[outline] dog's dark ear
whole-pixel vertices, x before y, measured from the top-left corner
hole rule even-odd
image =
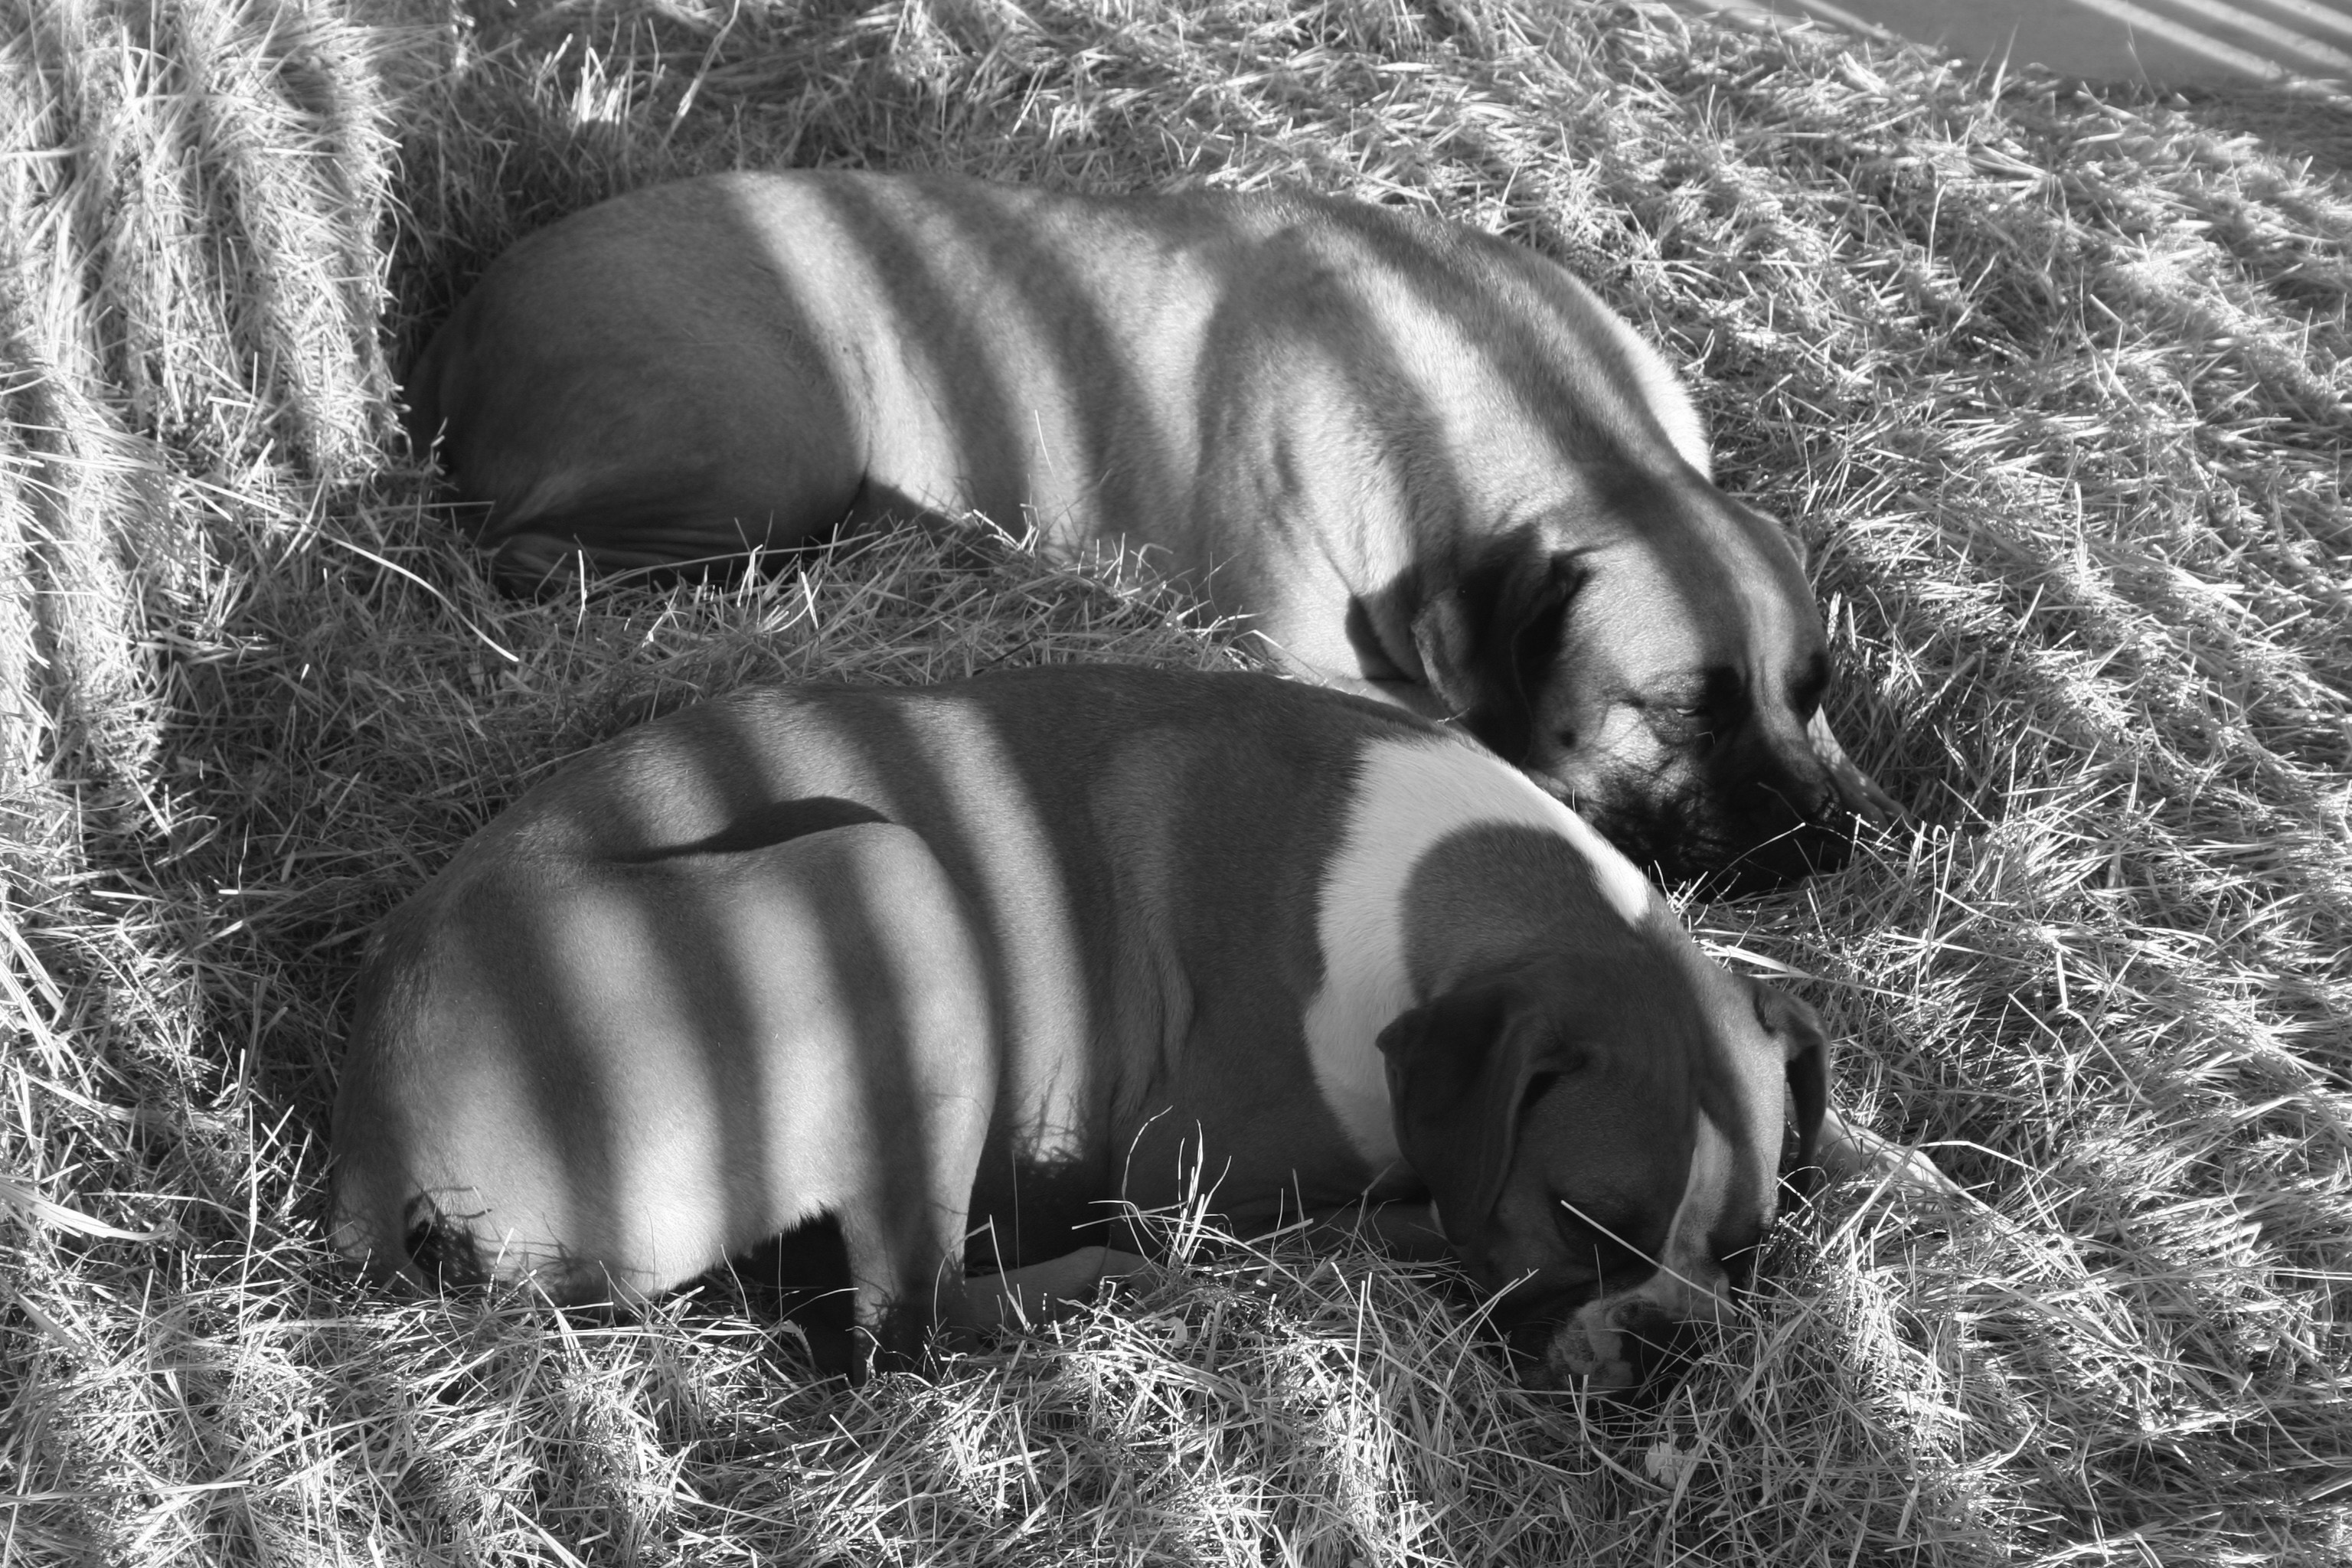
[[[1379,1037],[1400,1150],[1432,1194],[1448,1239],[1458,1248],[1475,1238],[1499,1197],[1516,1150],[1521,1111],[1538,1079],[1575,1070],[1580,1059],[1557,1046],[1546,1049],[1546,1036],[1520,988],[1507,982],[1445,994],[1397,1018]]]
[[[1414,647],[1430,687],[1453,716],[1505,761],[1523,762],[1531,746],[1534,704],[1549,668],[1558,655],[1563,615],[1585,574],[1571,554],[1548,551],[1539,539],[1528,532],[1499,542],[1455,580],[1429,582],[1410,625]]]
[[[1827,1109],[1829,1044],[1814,1011],[1804,1001],[1753,978],[1749,980],[1757,1017],[1768,1035],[1781,1046],[1785,1061],[1791,1114],[1799,1134],[1799,1151],[1791,1184],[1801,1195],[1808,1195],[1822,1175],[1814,1161]]]

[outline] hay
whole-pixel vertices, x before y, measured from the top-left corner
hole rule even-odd
[[[2103,96],[1791,31],[1747,32],[1643,6],[1473,0],[1236,0],[1181,9],[992,1],[496,7],[0,0],[0,803],[10,840],[0,957],[0,1538],[11,1561],[1731,1563],[2335,1563],[2352,1554],[2345,1285],[2352,1223],[2352,614],[2344,503],[2351,120],[2336,101]],[[1507,233],[1574,264],[1691,374],[1733,487],[1782,513],[1806,542],[1844,668],[1841,731],[1927,826],[1790,895],[1690,910],[1732,962],[1791,972],[1846,1043],[1841,1097],[1881,1131],[1935,1142],[1983,1206],[1929,1215],[1843,1190],[1776,1235],[1757,1295],[1658,1402],[1626,1409],[1520,1392],[1440,1283],[1370,1254],[1220,1246],[1055,1332],[1013,1337],[854,1396],[811,1385],[793,1339],[721,1289],[626,1322],[557,1317],[520,1300],[397,1302],[345,1279],[317,1245],[320,1141],[358,934],[531,777],[600,735],[746,678],[922,679],[1042,658],[1225,665],[1249,655],[1127,563],[1053,567],[985,531],[845,543],[795,574],[736,586],[515,603],[492,595],[389,432],[383,375],[518,234],[610,191],[693,169],[790,162],[938,167],[1086,186],[1306,184],[1428,208]]]

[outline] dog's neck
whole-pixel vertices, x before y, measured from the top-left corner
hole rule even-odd
[[[1453,738],[1381,739],[1370,742],[1361,756],[1343,833],[1320,885],[1317,926],[1323,979],[1305,1011],[1305,1032],[1317,1084],[1359,1153],[1373,1172],[1388,1171],[1400,1161],[1378,1036],[1396,1017],[1456,980],[1493,963],[1491,954],[1527,952],[1521,933],[1491,929],[1484,900],[1423,900],[1433,852],[1444,856],[1451,841],[1498,827],[1542,835],[1545,844],[1562,846],[1576,861],[1553,900],[1564,921],[1635,926],[1651,917],[1659,900],[1637,870],[1578,817],[1516,771],[1476,746]],[[1445,879],[1454,880],[1464,867],[1453,865]]]

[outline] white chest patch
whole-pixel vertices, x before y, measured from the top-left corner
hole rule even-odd
[[[1734,1173],[1732,1143],[1710,1118],[1701,1114],[1685,1192],[1673,1221],[1659,1270],[1645,1289],[1660,1298],[1660,1305],[1677,1321],[1692,1321],[1703,1315],[1701,1302],[1717,1303],[1722,1300],[1726,1282],[1723,1268],[1715,1258],[1710,1242],[1730,1196]]]
[[[1400,1161],[1378,1037],[1388,1025],[1423,999],[1414,995],[1408,968],[1403,897],[1415,868],[1434,845],[1460,830],[1487,825],[1526,826],[1559,835],[1590,864],[1604,899],[1630,924],[1652,911],[1654,894],[1637,869],[1576,815],[1501,760],[1456,741],[1383,739],[1370,745],[1341,837],[1318,894],[1318,933],[1324,967],[1322,984],[1305,1013],[1305,1031],[1318,1088],[1359,1153],[1376,1173]]]

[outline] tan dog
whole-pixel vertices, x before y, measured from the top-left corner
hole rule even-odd
[[[1842,858],[1848,811],[1878,816],[1893,805],[1846,762],[1820,715],[1832,672],[1821,617],[1785,531],[1713,486],[1699,417],[1658,355],[1562,268],[1520,247],[1404,212],[1298,195],[1097,198],[936,178],[809,172],[719,176],[635,192],[532,235],[493,266],[415,364],[406,389],[419,446],[434,437],[461,497],[487,505],[481,531],[506,575],[533,583],[580,552],[600,569],[666,564],[801,544],[848,521],[975,508],[1066,552],[1112,542],[1148,547],[1225,613],[1247,616],[1294,673],[1461,722],[1646,865],[1783,878]]]
[[[1425,1203],[1476,1283],[1504,1295],[1497,1317],[1557,1376],[1622,1387],[1668,1324],[1714,1317],[1774,1215],[1785,1108],[1793,1107],[1801,1165],[1825,1117],[1825,1043],[1804,1005],[1704,959],[1656,891],[1581,821],[1483,749],[1390,707],[1272,679],[1061,667],[927,689],[751,689],[604,744],[522,797],[384,924],[368,961],[334,1119],[333,1238],[344,1254],[418,1280],[533,1276],[560,1300],[651,1296],[787,1232],[836,1226],[858,1324],[893,1356],[915,1353],[934,1320],[982,1324],[1082,1291],[1105,1269],[1112,1205],[1174,1205],[1204,1172],[1219,1209],[1244,1229],[1386,1201],[1429,1243]]]

